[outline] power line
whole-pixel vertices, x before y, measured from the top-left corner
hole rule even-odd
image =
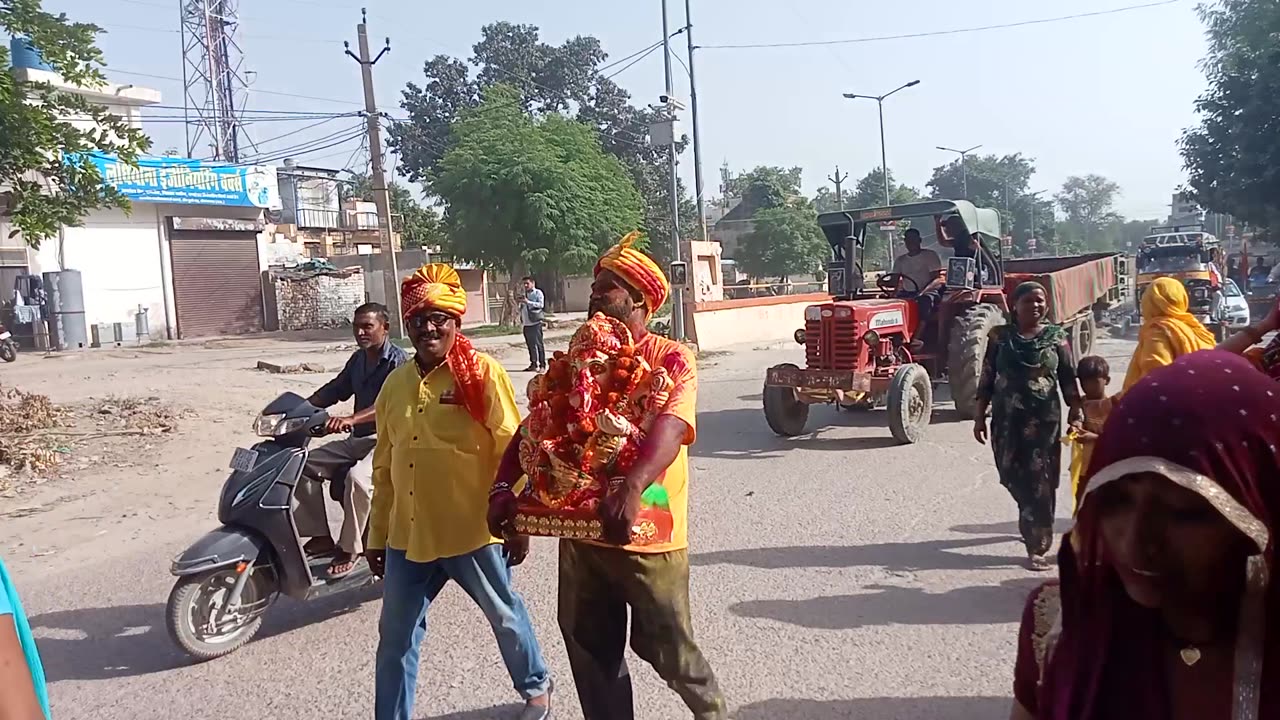
[[[1184,0],[1162,0],[1160,1],[1105,10],[1008,23],[916,33],[867,37],[837,40],[706,45],[697,46],[697,49],[757,49],[841,45],[963,34],[1044,24],[1109,15],[1176,4]]]
[[[306,95],[270,90],[251,88],[249,92],[252,97],[254,93],[259,94],[310,100],[364,108],[362,104],[348,100]],[[182,78],[149,73],[124,70],[113,68],[108,68],[109,72],[124,75],[157,79],[178,82],[183,82]]]

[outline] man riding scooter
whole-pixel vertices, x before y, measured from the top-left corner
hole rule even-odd
[[[313,482],[300,482],[295,493],[299,504],[294,516],[299,536],[312,538],[302,548],[310,557],[334,556],[327,570],[329,578],[339,578],[351,572],[364,549],[364,535],[370,511],[372,491],[372,452],[376,444],[375,401],[389,373],[408,360],[408,355],[388,338],[389,314],[385,305],[368,302],[355,310],[352,329],[358,346],[340,373],[311,396],[308,401],[317,407],[328,408],[354,396],[354,415],[330,417],[325,429],[330,433],[349,433],[346,437],[311,450],[303,475]],[[330,497],[342,504],[344,516],[337,543],[331,538],[321,483],[330,481]]]

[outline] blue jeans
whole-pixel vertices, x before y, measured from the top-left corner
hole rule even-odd
[[[550,685],[549,675],[524,602],[511,586],[511,575],[500,544],[492,544],[467,554],[420,563],[407,560],[404,551],[388,548],[375,672],[375,720],[408,720],[412,714],[419,663],[420,647],[426,630],[428,607],[449,579],[454,580],[481,608],[492,627],[502,656],[516,689],[526,700],[546,693]]]

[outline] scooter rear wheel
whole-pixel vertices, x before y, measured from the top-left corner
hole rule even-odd
[[[271,583],[256,570],[247,581],[241,597],[241,610],[236,617],[217,619],[235,583],[236,575],[234,567],[226,567],[198,575],[180,578],[170,593],[166,609],[166,624],[171,637],[176,644],[195,659],[205,661],[231,653],[249,642],[259,632],[265,610],[273,598],[274,589],[265,586]]]
[[[17,357],[16,345],[11,342],[6,340],[7,341],[0,341],[0,360],[7,362],[15,362]]]

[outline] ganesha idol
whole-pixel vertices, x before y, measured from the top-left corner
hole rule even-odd
[[[623,323],[598,312],[574,333],[567,352],[555,352],[546,372],[532,378],[528,388],[530,414],[521,428],[520,463],[529,480],[517,501],[515,528],[519,534],[593,540],[603,539],[603,528],[598,511],[600,501],[611,487],[623,481],[638,457],[639,444],[667,403],[673,383],[664,368],[652,368],[636,353],[631,333]],[[640,545],[670,542],[673,524],[662,487],[655,485],[644,492],[640,514],[632,528],[632,543]]]

